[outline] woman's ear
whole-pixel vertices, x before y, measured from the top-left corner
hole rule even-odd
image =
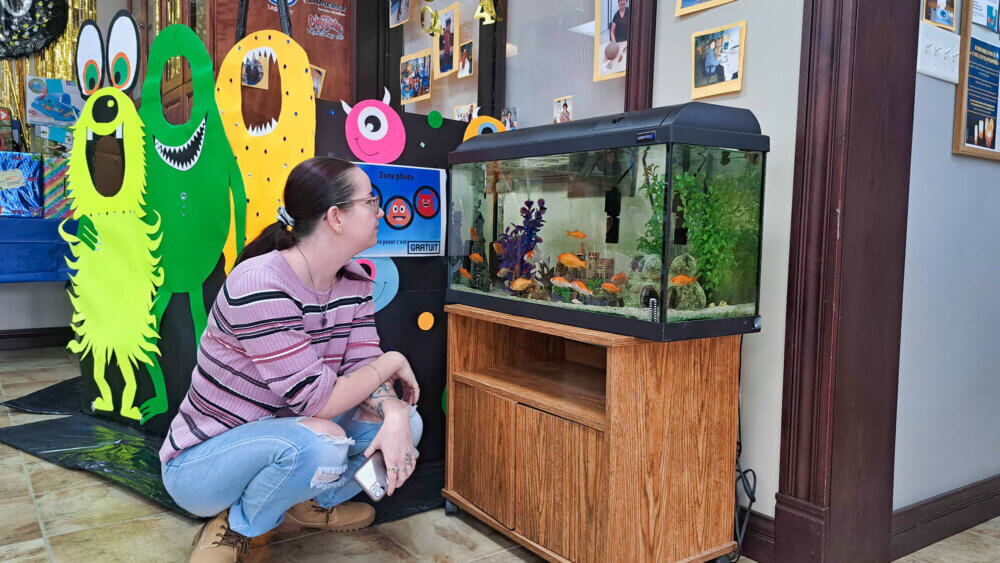
[[[341,209],[335,206],[328,208],[325,218],[326,221],[331,228],[338,236],[342,236],[344,227],[343,215]]]

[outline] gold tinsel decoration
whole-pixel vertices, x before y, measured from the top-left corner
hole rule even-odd
[[[29,57],[2,61],[2,76],[0,76],[0,106],[11,108],[15,118],[23,120],[25,103],[24,76],[28,74],[49,78],[56,78],[76,81],[74,74],[74,62],[76,43],[80,25],[87,19],[96,20],[96,0],[69,0],[69,11],[66,28],[59,40],[51,44],[44,50]],[[23,128],[24,134],[29,135],[27,128]]]

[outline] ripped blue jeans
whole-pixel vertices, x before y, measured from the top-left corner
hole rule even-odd
[[[365,460],[364,453],[381,427],[381,423],[358,420],[362,410],[357,406],[333,419],[345,432],[346,436],[321,435],[300,423],[301,417],[269,418],[241,425],[185,450],[161,467],[164,487],[182,508],[198,516],[211,517],[229,508],[229,525],[232,530],[249,537],[259,536],[282,523],[286,509],[312,498],[323,508],[333,507],[352,498],[362,490],[352,477]],[[422,420],[413,406],[410,415],[411,434],[416,447],[422,433]]]

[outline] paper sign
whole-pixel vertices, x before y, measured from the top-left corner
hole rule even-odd
[[[994,31],[998,31],[998,5],[1000,5],[1000,0],[973,0],[972,9],[972,23],[986,27]]]
[[[441,212],[441,207],[446,198],[447,175],[445,170],[428,168],[374,164],[358,162],[358,166],[367,173],[373,187],[373,195],[379,195],[385,216],[379,226],[377,245],[363,252],[360,256],[373,257],[443,256],[444,246],[445,214]]]
[[[44,78],[29,76],[25,76],[26,94],[26,123],[37,125],[44,124],[65,127],[73,125],[77,120],[83,109],[84,103],[76,83],[66,80]]]

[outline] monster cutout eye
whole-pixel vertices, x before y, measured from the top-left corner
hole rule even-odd
[[[364,137],[370,141],[378,141],[385,137],[388,131],[388,121],[383,111],[373,106],[369,106],[362,109],[358,116],[358,126],[359,130]]]
[[[105,61],[103,49],[103,43],[100,31],[96,23],[91,20],[86,20],[80,28],[75,56],[75,71],[80,90],[84,98],[88,97],[101,88],[102,80],[102,67]]]
[[[138,28],[130,13],[126,10],[121,10],[113,18],[109,31],[106,65],[106,70],[110,85],[126,93],[130,92],[137,82],[137,69],[139,57],[139,33]]]
[[[479,116],[472,120],[467,127],[464,136],[463,141],[480,135],[504,132],[507,131],[501,121],[489,116]]]

